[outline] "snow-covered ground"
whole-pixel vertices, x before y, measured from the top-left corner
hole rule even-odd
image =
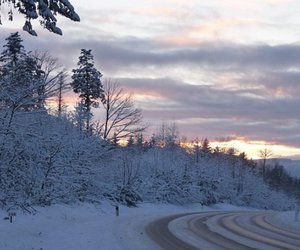
[[[69,205],[56,205],[49,207],[38,207],[35,215],[25,214],[18,212],[12,223],[7,220],[1,219],[7,216],[6,211],[0,211],[1,220],[0,227],[0,249],[3,250],[96,250],[106,249],[104,250],[135,249],[159,249],[159,247],[146,236],[144,229],[144,225],[157,218],[173,214],[191,212],[217,210],[241,210],[243,208],[226,205],[217,205],[209,208],[198,205],[178,206],[166,204],[141,204],[136,208],[128,208],[120,205],[120,216],[115,216],[115,208],[108,202],[104,202],[100,205],[85,204]],[[285,226],[289,226],[293,228],[300,228],[300,222],[294,222],[294,212],[285,212],[273,218],[281,223],[285,222]]]
[[[281,227],[291,231],[300,231],[300,214],[299,214],[297,219],[296,220],[295,211],[286,211],[288,212],[283,212],[275,214],[274,216],[270,218],[272,223],[275,224],[276,224]]]

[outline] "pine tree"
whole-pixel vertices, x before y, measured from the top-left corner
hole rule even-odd
[[[0,58],[1,65],[2,64],[4,64],[8,66],[12,67],[16,65],[18,61],[23,60],[26,56],[26,52],[22,43],[23,41],[20,36],[18,32],[14,33],[13,32],[10,36],[5,39],[8,42],[2,47],[6,48],[2,51]]]
[[[9,107],[15,103],[16,103],[19,98],[23,94],[21,89],[29,89],[28,81],[24,82],[25,76],[24,74],[27,74],[25,64],[27,54],[22,43],[23,41],[18,33],[18,32],[12,34],[4,40],[8,41],[4,46],[3,45],[4,49],[1,54],[0,61],[1,64],[0,69],[0,77],[1,95],[2,93],[1,99],[2,103],[5,107]],[[25,86],[22,85],[25,83]]]
[[[149,141],[148,146],[151,148],[155,148],[153,147],[157,146],[157,136],[154,134],[152,134]]]
[[[136,136],[136,143],[138,147],[142,148],[144,145],[144,138],[143,133],[138,133]]]
[[[117,146],[119,142],[119,138],[118,138],[116,133],[114,133],[111,141],[113,145],[116,145]]]
[[[82,49],[79,57],[78,68],[73,70],[73,72],[71,85],[75,93],[79,93],[79,97],[81,98],[81,102],[85,107],[87,114],[91,114],[91,109],[94,105],[95,108],[98,105],[97,98],[104,102],[103,86],[100,79],[103,75],[95,68],[94,63],[93,55],[91,54],[91,50]],[[91,115],[86,115],[86,130],[89,131],[90,129],[90,116]]]
[[[130,147],[134,145],[134,140],[133,135],[130,135],[127,141],[127,145],[125,146]]]
[[[4,50],[2,51],[0,59],[0,84],[2,95],[0,98],[5,107],[21,108],[26,110],[43,107],[45,99],[44,92],[44,79],[45,73],[41,68],[38,62],[38,59],[34,57],[31,53],[26,53],[26,52],[22,43],[23,41],[18,33],[12,33],[6,40],[8,42],[3,46]]]
[[[205,153],[210,153],[211,151],[210,143],[208,139],[206,138],[205,138],[202,143],[201,148],[201,150]]]
[[[56,26],[57,20],[56,15],[59,14],[73,21],[80,21],[80,18],[68,0],[22,0],[2,0],[0,3],[0,9],[1,11],[2,4],[6,3],[9,7],[8,16],[10,21],[13,21],[13,8],[17,9],[19,13],[25,16],[26,21],[22,29],[30,34],[36,36],[37,34],[34,30],[32,26],[31,21],[33,19],[41,18],[40,23],[42,26],[51,32],[61,35],[63,34],[60,28]],[[0,14],[0,24],[2,24],[1,16]]]

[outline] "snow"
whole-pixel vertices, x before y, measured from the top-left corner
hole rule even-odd
[[[131,208],[120,206],[120,217],[115,216],[115,207],[108,202],[104,202],[100,205],[87,204],[67,205],[54,205],[50,207],[37,207],[35,215],[18,212],[16,217],[13,217],[13,224],[6,220],[2,220],[0,227],[0,250],[7,250],[66,250],[70,249],[75,250],[95,250],[104,249],[108,250],[129,249],[152,249],[159,249],[159,247],[146,236],[143,228],[145,224],[156,218],[165,216],[172,213],[180,213],[186,211],[198,211],[202,208],[197,206],[183,207],[167,205],[143,204],[136,208]],[[7,212],[0,210],[0,218],[7,217]]]
[[[3,250],[70,250],[96,250],[103,249],[107,250],[152,249],[160,249],[160,247],[147,236],[144,230],[144,226],[150,222],[158,218],[174,214],[194,212],[213,211],[234,211],[249,210],[249,208],[244,208],[223,204],[216,205],[211,207],[204,207],[197,204],[181,206],[177,206],[168,204],[158,204],[144,203],[135,208],[129,208],[124,206],[120,206],[120,215],[116,217],[114,205],[104,200],[101,205],[97,205],[84,203],[69,205],[60,204],[49,207],[36,207],[36,214],[25,214],[18,211],[16,217],[13,217],[13,224],[6,220],[2,220],[0,224],[0,249]],[[273,218],[279,224],[284,222],[285,227],[300,229],[300,223],[294,221],[294,212],[277,213]],[[0,218],[7,217],[7,212],[0,210]]]
[[[280,227],[284,228],[290,231],[300,231],[300,215],[297,221],[296,219],[295,212],[296,211],[285,211],[287,212],[283,212],[275,214],[271,219],[270,217],[270,222],[276,224]]]

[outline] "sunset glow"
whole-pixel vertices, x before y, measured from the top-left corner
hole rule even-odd
[[[260,159],[260,155],[259,151],[262,150],[267,149],[271,151],[272,153],[272,158],[282,158],[294,156],[293,159],[300,159],[299,154],[300,156],[300,149],[296,147],[293,147],[284,145],[274,144],[270,144],[269,142],[263,141],[251,141],[237,140],[234,140],[226,142],[221,142],[215,141],[210,144],[214,147],[220,147],[229,148],[233,147],[239,151],[239,153],[245,152],[248,158],[256,159]]]

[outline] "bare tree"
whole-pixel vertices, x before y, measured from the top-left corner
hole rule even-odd
[[[57,113],[60,118],[62,114],[66,107],[63,97],[64,92],[70,89],[70,85],[66,82],[66,76],[65,74],[61,74],[59,78],[59,80],[57,84],[58,85],[57,96],[57,106],[58,104]]]
[[[54,96],[57,92],[59,88],[59,83],[62,79],[64,80],[67,76],[67,71],[62,66],[58,64],[58,62],[57,58],[51,56],[48,51],[36,51],[32,53],[31,54],[30,52],[31,56],[35,58],[39,66],[43,71],[44,73],[42,85],[46,86],[45,87],[44,92],[45,90],[48,94],[48,98]]]
[[[273,153],[270,149],[264,148],[266,149],[259,150],[259,156],[262,160],[262,171],[263,177],[265,177],[266,167],[267,158],[268,160],[273,154]]]
[[[104,92],[105,98],[105,102],[103,102],[103,106],[105,111],[104,123],[103,124],[103,139],[111,139],[113,138],[118,140],[122,138],[125,138],[143,131],[146,129],[146,126],[142,124],[142,113],[140,109],[136,108],[132,100],[132,95],[125,92],[118,82],[113,82],[110,80],[106,80],[103,85]]]
[[[193,151],[196,157],[196,161],[197,165],[199,163],[200,153],[201,143],[199,139],[197,137],[193,143]]]
[[[158,145],[163,147],[168,146],[173,146],[177,144],[178,144],[179,133],[178,128],[176,123],[167,123],[163,122],[158,129],[158,132],[156,136],[156,140]]]

